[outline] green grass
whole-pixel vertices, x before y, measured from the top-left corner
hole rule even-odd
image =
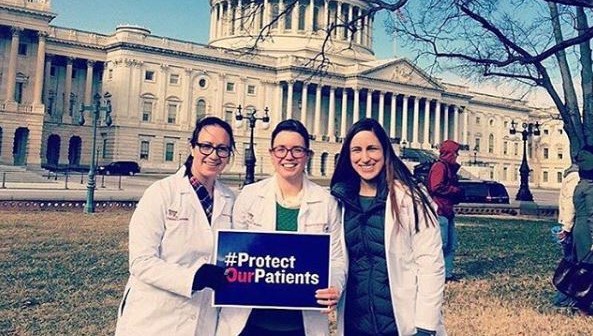
[[[0,217],[0,335],[110,335],[114,332],[117,308],[127,276],[127,226],[131,212],[88,215],[44,212],[14,213],[3,212]],[[559,247],[551,241],[549,228],[556,223],[542,221],[475,218],[459,218],[458,223],[460,246],[456,260],[462,281],[446,285],[445,323],[450,335],[593,335],[593,319],[577,316],[566,310],[554,308],[549,300],[554,292],[549,279],[560,255]]]

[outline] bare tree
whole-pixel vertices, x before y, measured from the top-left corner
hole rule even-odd
[[[591,1],[567,1],[518,0],[505,2],[486,0],[430,0],[422,3],[423,11],[414,6],[407,6],[401,15],[391,17],[388,26],[391,32],[419,54],[432,60],[431,65],[439,70],[453,70],[476,78],[490,77],[509,80],[545,89],[554,103],[564,123],[564,128],[570,141],[571,156],[573,160],[578,150],[586,145],[593,145],[593,74],[590,41],[593,36],[593,29],[588,23],[589,8],[593,7]],[[557,88],[554,83],[561,83]],[[575,89],[580,84],[580,90]]]

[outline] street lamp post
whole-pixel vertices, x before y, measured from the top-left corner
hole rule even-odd
[[[254,129],[257,121],[260,120],[263,122],[263,128],[266,129],[269,125],[270,118],[268,114],[268,106],[264,110],[264,114],[261,118],[256,116],[257,110],[254,109],[246,112],[246,116],[242,114],[242,109],[241,105],[239,105],[235,116],[236,120],[236,124],[237,128],[241,127],[243,119],[247,119],[250,130],[250,136],[249,149],[246,154],[245,160],[246,172],[244,183],[246,185],[253,183],[255,180],[254,176],[255,172],[256,157],[254,150]]]
[[[523,129],[520,133],[522,137],[523,145],[523,153],[522,162],[519,170],[520,174],[520,187],[517,194],[515,199],[519,201],[526,201],[533,202],[533,196],[529,189],[529,177],[530,169],[528,165],[527,158],[527,141],[530,136],[540,136],[540,125],[537,121],[534,123],[523,123],[522,125]],[[517,123],[513,120],[511,123],[511,127],[509,131],[510,135],[515,135],[517,132],[516,127]]]
[[[112,111],[111,100],[110,102],[111,94],[107,91],[103,97],[106,102],[105,106],[101,106],[101,95],[98,93],[94,95],[94,105],[87,105],[81,104],[79,125],[84,125],[85,121],[84,116],[84,112],[88,110],[91,114],[93,131],[92,138],[90,168],[89,167],[87,186],[87,195],[86,204],[84,210],[85,213],[94,213],[94,194],[96,183],[95,184],[96,162],[96,138],[98,121],[103,110],[105,113],[105,124],[110,127],[112,123],[111,113]]]
[[[474,159],[473,164],[474,166],[477,165],[477,158],[478,146],[476,145],[473,150]]]

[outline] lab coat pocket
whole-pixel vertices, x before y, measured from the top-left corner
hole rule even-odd
[[[306,232],[325,233],[329,232],[329,225],[325,222],[311,222],[309,223],[305,223],[304,226],[304,231]]]

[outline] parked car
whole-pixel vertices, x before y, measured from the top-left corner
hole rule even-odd
[[[461,203],[486,203],[505,204],[509,204],[509,195],[504,185],[495,181],[471,180],[459,180],[459,184],[464,190],[464,196]]]
[[[98,173],[108,175],[134,175],[140,172],[140,167],[137,162],[131,161],[115,161],[104,166],[102,165],[98,167]]]

